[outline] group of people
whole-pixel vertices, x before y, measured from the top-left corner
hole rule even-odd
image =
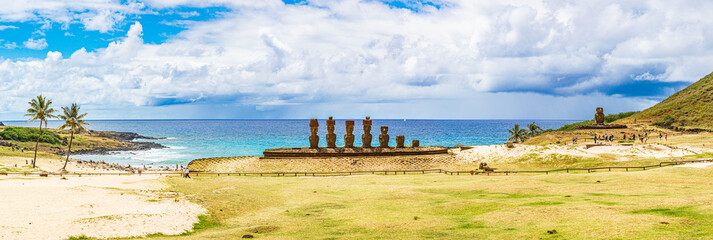
[[[598,139],[601,143],[601,141],[610,142],[614,141],[614,135],[612,134],[607,134],[609,133],[601,135],[594,134],[594,142],[597,143]]]
[[[631,134],[627,135],[625,132],[623,135],[621,140],[625,140],[636,141],[638,136],[638,138],[642,143],[646,143],[648,140],[648,132],[646,132],[642,135],[643,134]],[[598,141],[603,142],[601,141],[608,142],[613,142],[614,140],[614,136],[615,135],[606,133],[607,134],[600,135],[594,134],[594,143],[597,143]],[[666,140],[667,142],[668,134],[659,133],[659,139],[661,140],[662,138]],[[577,137],[573,138],[573,144],[576,143]]]
[[[18,145],[15,145],[11,147],[12,151],[18,150],[22,152],[24,152],[25,149],[26,151],[26,148],[17,146]]]

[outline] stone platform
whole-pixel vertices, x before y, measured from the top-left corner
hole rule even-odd
[[[624,129],[628,127],[626,125],[616,124],[593,124],[591,125],[581,125],[575,126],[575,129],[579,130],[582,129]]]
[[[341,147],[337,148],[290,148],[268,149],[263,152],[264,158],[284,158],[307,157],[341,157],[364,156],[394,156],[417,155],[448,154],[448,149],[444,147],[424,146],[423,147],[409,148],[395,148],[391,147],[387,148],[378,147],[366,148],[357,147],[353,148],[345,148]]]

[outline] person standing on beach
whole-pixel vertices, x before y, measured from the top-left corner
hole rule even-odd
[[[594,134],[594,142],[596,145],[597,141],[597,136],[598,135]]]
[[[668,134],[665,134],[665,140],[667,141]]]
[[[190,172],[188,168],[187,167],[183,169],[184,178],[190,178],[189,174]]]

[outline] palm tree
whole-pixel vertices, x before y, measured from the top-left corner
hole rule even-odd
[[[42,124],[44,123],[47,128],[47,119],[55,118],[57,117],[52,114],[56,112],[56,110],[50,107],[52,101],[43,97],[44,96],[40,95],[33,99],[29,103],[30,107],[25,115],[31,118],[27,122],[33,122],[36,120],[40,120],[40,131],[36,142],[35,151],[34,157],[32,163],[32,167],[35,168],[38,148],[40,138],[42,134]]]
[[[540,127],[535,124],[535,122],[531,123],[533,124],[528,124],[527,126],[529,130],[529,136],[530,138],[536,136],[540,135],[543,131]]]
[[[514,143],[523,142],[527,139],[528,131],[525,129],[520,129],[520,125],[519,124],[515,124],[513,129],[508,130],[508,131],[511,135],[512,136],[508,138],[508,140]]]
[[[69,107],[62,107],[63,113],[62,115],[58,116],[61,120],[64,120],[64,124],[57,129],[61,130],[69,128],[71,133],[70,138],[66,160],[63,167],[62,167],[61,171],[66,171],[66,168],[71,150],[73,139],[73,134],[78,131],[86,130],[85,126],[88,125],[83,118],[87,115],[87,113],[79,114],[79,108],[75,102]]]

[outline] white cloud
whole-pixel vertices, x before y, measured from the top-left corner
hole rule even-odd
[[[22,44],[27,48],[35,50],[40,50],[45,49],[48,45],[46,41],[47,40],[43,38],[37,39],[31,38],[29,39]]]
[[[351,0],[329,1],[313,1],[307,6],[284,5],[279,1],[173,1],[153,0],[145,2],[148,7],[202,6],[224,4],[236,10],[222,18],[207,22],[195,22],[177,36],[161,44],[144,44],[141,23],[133,23],[125,38],[96,51],[80,50],[63,59],[52,53],[42,60],[6,60],[0,64],[0,71],[10,73],[0,77],[8,92],[0,101],[21,102],[39,93],[53,96],[59,102],[101,103],[119,106],[146,106],[188,102],[217,101],[250,106],[262,110],[280,110],[293,115],[309,110],[311,105],[323,110],[348,109],[389,113],[398,108],[410,109],[412,115],[440,113],[438,105],[475,106],[458,115],[491,118],[515,116],[506,109],[529,109],[537,117],[569,117],[578,109],[573,103],[584,104],[590,101],[621,105],[607,109],[647,107],[654,102],[643,98],[601,95],[598,90],[632,80],[673,81],[694,81],[709,73],[713,55],[713,43],[704,40],[713,38],[713,21],[704,13],[713,11],[713,4],[707,1],[678,3],[663,1],[633,1],[622,3],[615,1],[452,1],[439,10],[429,7],[421,12],[393,8],[377,2]],[[88,30],[111,31],[115,23],[123,20],[121,6],[103,3],[93,9],[84,24]],[[0,107],[0,111],[21,111],[16,107]],[[418,112],[416,105],[429,108]]]
[[[8,29],[17,29],[18,27],[11,25],[0,25],[0,31]]]
[[[113,30],[115,25],[120,22],[125,18],[121,13],[104,9],[106,10],[102,10],[95,14],[86,14],[88,15],[92,15],[94,16],[89,16],[82,18],[82,22],[87,30],[95,30],[104,33]]]

